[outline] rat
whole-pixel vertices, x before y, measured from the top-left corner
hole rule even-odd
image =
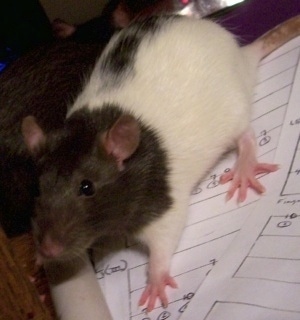
[[[133,23],[111,39],[67,114],[63,128],[47,134],[33,116],[24,117],[22,131],[25,144],[35,160],[39,174],[39,196],[36,201],[36,214],[33,223],[38,255],[43,262],[68,260],[80,255],[101,239],[112,238],[119,239],[127,235],[133,235],[149,249],[148,281],[138,305],[147,304],[147,311],[154,309],[157,300],[167,307],[166,285],[176,289],[177,285],[169,271],[172,257],[185,225],[191,190],[198,181],[206,175],[228,149],[237,146],[238,156],[235,166],[221,177],[222,184],[232,180],[227,196],[227,201],[237,192],[237,201],[244,201],[249,187],[260,193],[266,192],[264,186],[255,178],[256,174],[273,172],[279,168],[276,164],[260,163],[256,160],[254,135],[250,125],[252,94],[259,61],[282,44],[300,33],[300,16],[293,19],[274,29],[246,47],[239,47],[233,35],[214,22],[173,15],[164,15],[147,18],[143,21]]]

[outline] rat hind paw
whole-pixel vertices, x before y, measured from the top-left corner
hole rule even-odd
[[[165,276],[161,282],[157,284],[154,284],[150,282],[146,287],[139,301],[139,306],[140,306],[144,305],[147,301],[147,312],[149,312],[153,310],[154,309],[157,298],[161,301],[161,303],[164,308],[168,306],[168,299],[166,294],[165,291],[166,286],[169,286],[173,288],[177,288],[177,285],[175,281],[172,277],[168,275],[169,276]]]
[[[248,186],[253,189],[260,194],[263,194],[265,191],[265,187],[256,179],[256,175],[262,173],[269,173],[278,170],[278,165],[274,164],[260,163],[256,163],[252,164],[248,164],[247,166],[237,164],[235,168],[230,170],[222,175],[220,179],[220,183],[224,184],[231,180],[232,180],[231,185],[227,193],[226,200],[230,200],[233,196],[235,192],[239,189],[238,194],[238,201],[242,202],[246,199]]]

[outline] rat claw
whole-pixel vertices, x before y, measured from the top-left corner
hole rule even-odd
[[[147,309],[147,313],[152,311],[154,309],[155,305],[156,299],[158,295],[157,289],[152,287],[150,284],[148,284],[143,293],[139,301],[138,305],[140,306],[144,305],[147,301],[148,299]]]
[[[246,181],[242,181],[240,184],[240,186],[238,196],[238,203],[240,203],[244,202],[247,196],[247,192],[248,184],[247,185]]]
[[[228,182],[233,179],[233,170],[230,169],[229,171],[221,175],[220,180],[219,179],[220,184],[224,184]]]
[[[138,304],[139,306],[143,306],[146,302],[150,294],[150,288],[148,284],[147,286],[143,292],[142,295],[139,300]]]
[[[153,292],[150,296],[147,308],[147,312],[151,312],[154,309],[156,300],[156,294],[154,293]]]
[[[264,186],[256,179],[254,178],[256,177],[252,177],[249,181],[250,187],[260,194],[266,193],[265,192],[266,190]]]
[[[160,290],[154,286],[153,286],[150,284],[148,284],[143,293],[139,301],[139,306],[141,306],[145,304],[148,300],[147,307],[147,313],[152,311],[154,308],[157,297],[159,297],[163,305],[168,303],[167,299],[164,293],[158,291]]]
[[[227,192],[226,197],[226,202],[230,200],[233,196],[237,189],[238,189],[239,185],[236,179],[233,179],[233,180],[229,189]]]
[[[277,164],[261,163],[257,163],[255,174],[265,173],[269,173],[277,171],[279,169],[279,165]]]

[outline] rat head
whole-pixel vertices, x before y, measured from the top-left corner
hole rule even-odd
[[[133,116],[119,112],[111,114],[85,110],[74,113],[66,122],[63,129],[46,135],[33,116],[25,117],[22,124],[22,132],[26,146],[35,159],[39,175],[39,196],[36,200],[36,210],[33,222],[33,229],[38,251],[38,255],[42,260],[71,258],[84,252],[98,238],[116,233],[119,229],[120,223],[120,210],[116,206],[114,197],[118,197],[119,187],[117,182],[126,170],[126,160],[133,155],[139,145],[140,133],[139,124]]]

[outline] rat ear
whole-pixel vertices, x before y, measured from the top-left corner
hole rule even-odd
[[[107,153],[112,155],[116,158],[119,169],[122,170],[123,168],[123,161],[130,157],[136,150],[139,144],[140,140],[140,128],[137,120],[133,116],[129,115],[122,115],[104,135],[102,141],[105,149]]]
[[[35,155],[39,152],[41,145],[43,145],[46,141],[46,135],[37,123],[35,117],[31,116],[28,116],[23,119],[21,128],[24,141],[28,149],[31,154]]]

